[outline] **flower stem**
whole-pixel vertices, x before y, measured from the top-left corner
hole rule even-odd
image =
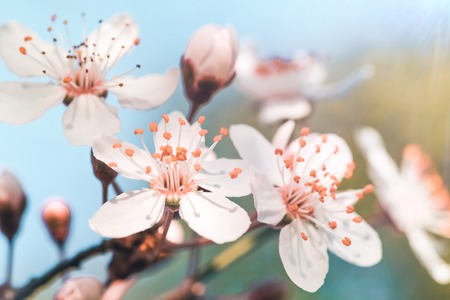
[[[190,107],[190,109],[188,117],[188,122],[192,124],[192,122],[194,118],[200,107],[201,106],[197,103],[193,102]]]
[[[13,239],[9,239],[8,244],[8,259],[7,264],[6,275],[5,284],[9,286],[11,286],[12,276],[13,267],[14,249],[14,241]]]
[[[113,180],[112,183],[114,189],[117,195],[119,195],[123,193],[123,191],[115,180]]]
[[[102,182],[102,202],[103,204],[107,202],[108,200],[108,190],[109,184],[105,182]]]
[[[170,209],[167,209],[165,219],[163,225],[163,231],[157,245],[156,246],[154,252],[154,257],[157,257],[162,250],[171,222],[174,216],[174,211]]]

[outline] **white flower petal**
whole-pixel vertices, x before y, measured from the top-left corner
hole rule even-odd
[[[116,95],[121,105],[126,108],[131,108],[141,110],[148,110],[158,106],[165,102],[174,92],[178,84],[179,72],[178,68],[171,68],[163,75],[148,75],[143,77],[133,78],[126,78],[120,77],[109,82],[113,87],[108,89]],[[124,86],[119,86],[118,84],[122,84]]]
[[[205,60],[211,52],[214,45],[215,39],[214,41],[214,36],[219,29],[216,25],[207,24],[196,31],[190,40],[184,54],[184,59],[192,60],[193,63],[199,63]]]
[[[65,90],[60,86],[51,84],[19,82],[6,82],[4,83],[0,83],[0,121],[12,124],[21,124],[29,122],[38,118],[46,112],[50,108],[62,103],[65,96]]]
[[[286,149],[286,148],[294,130],[295,126],[295,122],[291,120],[289,120],[282,124],[278,129],[274,135],[272,139],[272,145],[274,145],[274,147],[282,149]]]
[[[272,225],[276,225],[282,220],[286,213],[286,206],[277,188],[273,187],[273,186],[265,175],[257,174],[256,173],[254,182],[251,186],[252,194],[253,194],[255,207],[258,214],[258,221],[267,224]]]
[[[137,190],[121,194],[115,198],[106,202],[89,221],[89,225],[93,231],[103,236],[113,238],[118,238],[125,237],[138,232],[148,229],[159,221],[163,215],[165,202],[163,197],[159,193],[152,190]]]
[[[62,121],[64,127],[65,135],[71,144],[78,146],[92,145],[94,139],[97,135],[104,134],[112,134],[117,133],[120,129],[120,122],[117,116],[117,110],[113,107],[105,104],[103,99],[91,94],[83,94],[78,97],[74,98],[72,102],[64,113]]]
[[[450,283],[450,265],[441,258],[437,252],[437,250],[433,244],[436,243],[430,235],[424,231],[420,229],[416,229],[405,233],[410,245],[417,258],[421,263],[427,270],[433,279],[437,282],[441,284],[446,284]]]
[[[322,241],[316,230],[312,225],[303,223],[296,218],[293,222],[281,229],[279,243],[279,252],[284,267],[291,280],[299,287],[309,292],[315,292],[322,286],[329,267],[326,243]],[[305,241],[301,236],[302,231],[309,238]]]
[[[364,267],[372,266],[380,261],[382,257],[382,249],[380,240],[377,232],[368,224],[363,220],[358,223],[353,221],[353,219],[359,216],[355,213],[348,214],[344,212],[331,215],[331,219],[322,218],[323,222],[327,225],[328,221],[334,221],[337,223],[337,227],[331,231],[323,232],[324,240],[327,240],[329,250],[341,258],[353,264]],[[346,236],[351,240],[351,244],[349,246],[345,246],[342,241]]]
[[[201,193],[189,193],[181,199],[179,212],[182,219],[186,221],[190,228],[200,235],[218,244],[236,240],[246,232],[250,225],[250,220],[245,210],[226,198],[225,196],[215,193],[210,193],[205,192]]]
[[[222,158],[212,161],[206,161],[202,164],[202,168],[208,173],[199,173],[195,175],[195,179],[201,187],[213,192],[217,192],[228,197],[241,197],[250,194],[250,182],[252,182],[254,177],[254,173],[252,170],[252,166],[240,159],[229,159]],[[237,178],[232,179],[228,174],[235,169],[233,168],[240,168],[242,171]]]
[[[115,171],[128,178],[139,180],[144,180],[149,182],[152,179],[151,174],[157,175],[156,168],[153,158],[145,151],[140,148],[109,135],[101,135],[95,139],[92,147],[94,156],[99,160],[103,161],[106,164],[115,163],[118,167],[112,167]],[[125,154],[126,149],[132,149],[134,153],[132,157]],[[123,147],[112,148],[116,144],[121,144]],[[146,173],[146,167],[150,167],[150,174]]]
[[[258,115],[258,118],[261,123],[269,125],[278,122],[288,120],[299,120],[308,116],[312,111],[312,107],[310,103],[302,99],[291,99],[287,100],[283,99],[272,99],[262,105],[261,109]]]
[[[102,71],[106,66],[106,70],[108,70],[118,62],[124,54],[126,54],[135,44],[136,39],[139,37],[138,27],[134,20],[131,16],[122,14],[115,16],[106,21],[102,22],[96,30],[87,37],[88,43],[95,43],[95,53],[104,59],[97,67]]]
[[[33,76],[43,76],[44,69],[47,75],[59,79],[66,74],[69,69],[72,62],[66,59],[67,53],[56,47],[53,43],[48,43],[41,39],[37,34],[20,24],[15,22],[9,22],[0,27],[0,54],[8,68],[17,75],[26,77]],[[26,55],[20,52],[21,47],[26,50]],[[30,41],[25,42],[25,37],[31,37]],[[42,52],[46,53],[43,56]]]
[[[261,173],[265,174],[273,185],[282,185],[282,175],[278,170],[277,157],[275,154],[275,149],[266,139],[262,134],[252,127],[242,124],[237,125],[232,125],[230,128],[230,137],[241,158],[251,164]]]

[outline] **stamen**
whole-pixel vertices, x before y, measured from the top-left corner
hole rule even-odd
[[[231,179],[234,179],[238,177],[238,175],[242,173],[242,169],[238,168],[234,168],[233,171],[230,172],[229,175]]]
[[[140,38],[136,38],[133,43],[135,46],[139,45],[140,41]]]
[[[322,142],[325,143],[327,142],[327,135],[326,134],[322,134],[321,139],[322,137]]]
[[[140,128],[138,128],[134,130],[134,134],[136,135],[139,134],[143,134],[144,133],[144,129]]]
[[[316,145],[316,153],[320,153],[321,149],[319,145]]]
[[[276,148],[275,150],[275,154],[281,156],[283,155],[283,150],[279,148]]]
[[[213,140],[215,142],[220,142],[222,138],[222,135],[218,135],[214,137]]]
[[[295,183],[296,181],[297,185],[300,181],[300,176],[296,175],[296,177],[295,175],[293,179]]]
[[[308,236],[303,232],[301,232],[301,236],[304,241],[307,241],[308,240]]]
[[[169,118],[167,114],[163,114],[162,116],[164,120],[165,123],[167,124],[169,122]]]
[[[361,223],[363,220],[364,219],[360,216],[358,216],[352,219],[352,221],[356,223]]]
[[[154,122],[151,122],[150,125],[150,131],[153,132],[157,132],[158,130],[158,124]]]
[[[30,36],[25,36],[24,39],[25,42],[31,41],[32,39],[32,37]]]
[[[347,206],[346,208],[346,212],[350,214],[351,212],[352,214],[355,210],[353,206]]]
[[[165,132],[163,135],[163,136],[166,140],[170,140],[172,136],[170,132]]]
[[[299,140],[299,141],[301,148],[304,148],[306,145],[306,140],[302,138]]]
[[[116,143],[111,146],[114,148],[122,148],[122,144],[120,143]]]
[[[112,168],[115,167],[117,167],[117,164],[115,162],[112,162],[108,163],[108,166]]]
[[[334,221],[330,221],[328,224],[331,229],[335,229],[337,227],[337,223]]]
[[[201,136],[205,136],[208,132],[208,131],[209,130],[203,129],[199,131],[199,135]]]
[[[145,173],[149,174],[150,172],[151,174],[151,167],[149,166],[147,166],[145,170]]]
[[[21,54],[26,55],[27,53],[26,48],[22,47],[20,47],[19,50]]]
[[[346,237],[344,237],[342,241],[342,242],[345,246],[349,246],[351,245],[351,241],[350,238]]]
[[[220,129],[220,134],[224,136],[227,136],[228,134],[228,129],[223,127]]]
[[[67,76],[63,78],[63,82],[66,83],[70,83],[72,80],[72,78],[68,76]]]
[[[373,192],[374,190],[374,186],[371,184],[366,185],[363,189],[363,193],[365,194],[369,194]]]
[[[199,164],[194,164],[194,166],[193,166],[195,171],[199,172],[201,169],[201,165]]]
[[[129,148],[128,147],[125,151],[125,154],[130,157],[132,157],[134,155],[135,151],[133,149]]]
[[[309,135],[310,131],[311,130],[307,127],[303,127],[301,130],[300,134],[301,136],[305,136]]]
[[[180,117],[179,116],[178,121],[180,125],[181,126],[182,126],[186,125],[186,121],[184,120]]]

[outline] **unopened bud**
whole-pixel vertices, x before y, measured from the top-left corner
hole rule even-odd
[[[51,237],[57,245],[62,246],[65,242],[67,238],[69,233],[71,214],[69,206],[61,199],[57,197],[49,199],[45,205],[42,210],[42,218],[48,230]]]
[[[214,25],[206,25],[197,31],[191,39],[181,60],[181,66],[186,97],[197,106],[201,105],[209,101],[212,96],[217,92],[230,84],[235,74],[235,65],[238,49],[238,45],[236,33],[232,27],[221,28]]]
[[[183,242],[184,240],[184,231],[183,227],[179,221],[175,219],[171,221],[169,229],[167,233],[166,238],[169,242],[178,244]],[[161,234],[163,230],[163,226],[158,227],[158,232]]]
[[[103,291],[103,285],[100,280],[94,277],[78,277],[69,279],[64,282],[62,287],[58,290],[54,297],[54,300],[99,300]]]
[[[5,171],[0,175],[0,229],[5,236],[11,241],[15,235],[19,227],[22,215],[26,206],[26,197],[19,182],[14,175],[9,172]]]
[[[102,184],[109,185],[117,176],[117,172],[116,172],[111,168],[101,161],[96,159],[91,150],[91,162],[92,164],[95,177],[100,180]]]

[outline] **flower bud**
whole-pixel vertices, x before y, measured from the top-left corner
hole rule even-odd
[[[184,240],[184,229],[180,222],[180,221],[173,219],[175,220],[172,220],[166,236],[166,238],[169,242],[177,244],[182,243]],[[158,231],[161,235],[163,231],[163,226],[159,226]]]
[[[11,241],[15,235],[19,227],[22,215],[26,206],[26,197],[18,180],[10,172],[4,171],[0,176],[0,229],[5,236]]]
[[[111,168],[101,161],[97,160],[91,150],[91,162],[92,164],[95,177],[100,180],[102,184],[108,185],[116,178],[118,174]]]
[[[186,97],[191,100],[194,105],[198,106],[209,101],[213,94],[230,84],[235,74],[234,68],[238,51],[238,45],[236,33],[233,28],[229,26],[222,28],[212,25],[206,25],[196,32],[189,42],[184,55],[181,59],[181,66]]]
[[[48,200],[42,210],[42,218],[48,230],[50,235],[55,242],[60,246],[64,244],[67,238],[69,231],[71,214],[69,206],[61,199],[57,197],[55,197]]]
[[[78,277],[66,280],[63,285],[54,296],[54,300],[99,300],[103,291],[103,285],[100,280],[94,277]]]

